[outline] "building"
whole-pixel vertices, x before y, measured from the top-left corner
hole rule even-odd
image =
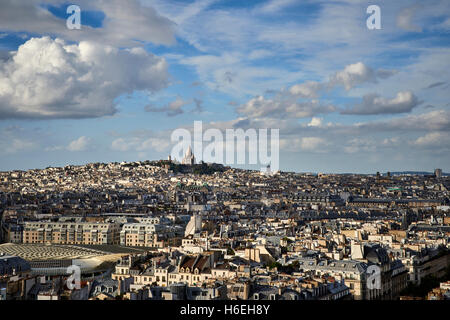
[[[19,257],[7,255],[0,253],[0,300],[7,300],[24,299],[26,296],[29,285],[36,280],[31,278],[31,268],[29,263],[25,260]]]
[[[187,150],[183,159],[182,160],[182,164],[189,165],[193,165],[197,162],[195,162],[195,158],[192,152],[192,150],[190,146],[189,146]]]
[[[120,244],[126,246],[135,246],[154,247],[158,239],[158,234],[165,233],[167,230],[166,226],[158,224],[140,223],[128,223],[124,224],[120,233]]]
[[[191,218],[189,222],[186,227],[185,232],[185,237],[190,236],[188,235],[193,235],[201,231],[202,225],[202,220],[201,216],[197,215],[194,214]]]
[[[23,239],[22,238],[23,234],[23,230],[22,226],[14,223],[6,223],[2,225],[3,233],[3,237],[5,242],[10,243],[22,243]]]
[[[40,243],[44,244],[48,243],[55,244],[86,244],[90,245],[111,244],[118,244],[120,240],[120,225],[116,223],[99,223],[77,222],[25,222],[23,233],[23,243]]]

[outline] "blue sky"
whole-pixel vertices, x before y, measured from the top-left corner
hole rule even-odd
[[[376,1],[340,0],[334,1],[290,0],[239,1],[223,0],[175,1],[166,0],[88,1],[31,0],[22,1],[5,0],[1,3],[0,29],[0,170],[26,169],[94,162],[129,161],[166,158],[173,146],[169,136],[177,128],[192,128],[194,121],[201,120],[205,126],[222,130],[234,127],[280,129],[280,169],[301,172],[355,172],[370,173],[382,171],[450,169],[450,72],[450,4],[447,0],[413,1]],[[81,7],[81,30],[69,30],[66,26],[66,9],[71,3]],[[366,8],[374,3],[381,8],[381,30],[368,30]]]

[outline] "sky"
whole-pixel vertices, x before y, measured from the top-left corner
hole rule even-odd
[[[279,166],[282,171],[344,173],[369,173],[393,171],[432,171],[437,167],[450,172],[450,2],[446,0],[411,1],[363,0],[261,0],[249,1],[227,0],[83,0],[71,2],[55,0],[2,0],[0,14],[0,170],[21,170],[97,162],[115,162],[166,159],[175,144],[170,135],[178,128],[192,129],[195,121],[202,121],[204,128],[229,129],[279,129]],[[67,7],[74,4],[81,8],[81,29],[69,29]],[[372,15],[366,11],[371,4],[380,7],[381,29],[369,29],[365,21]],[[236,167],[255,168],[251,165],[231,165]]]

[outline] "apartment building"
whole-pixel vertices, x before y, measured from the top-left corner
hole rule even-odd
[[[118,244],[120,237],[120,225],[115,223],[99,223],[77,222],[25,222],[23,233],[23,243],[34,243],[69,244],[87,244],[91,245],[110,244]]]
[[[176,244],[181,235],[181,230],[177,230],[166,224],[161,224],[158,219],[149,219],[148,221],[144,220],[144,222],[138,223],[128,223],[124,224],[120,232],[120,244],[125,246],[146,247],[164,247],[165,244]]]

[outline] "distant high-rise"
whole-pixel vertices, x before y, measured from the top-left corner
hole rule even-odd
[[[435,169],[434,174],[436,178],[441,178],[442,176],[442,169]]]

